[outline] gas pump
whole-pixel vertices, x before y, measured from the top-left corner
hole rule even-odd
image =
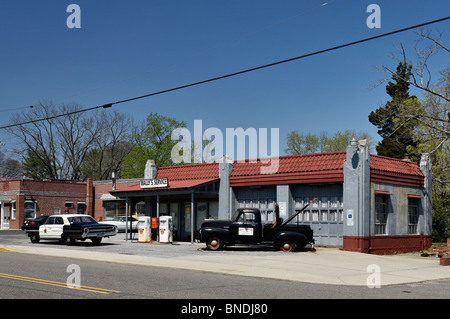
[[[147,242],[151,242],[151,232],[150,221],[150,217],[146,216],[141,216],[140,218],[139,216],[138,229],[138,242],[142,242],[146,243]]]
[[[160,216],[159,221],[159,239],[160,243],[172,243],[173,241],[173,227],[172,216]]]

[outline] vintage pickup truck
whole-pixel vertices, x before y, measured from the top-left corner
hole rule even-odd
[[[200,240],[205,243],[208,250],[219,250],[226,246],[231,246],[237,244],[258,244],[266,242],[271,242],[275,250],[292,251],[303,248],[309,243],[313,249],[314,242],[313,235],[313,230],[307,225],[301,225],[287,224],[297,215],[311,204],[315,199],[314,199],[294,215],[283,222],[276,208],[275,212],[276,214],[276,219],[275,223],[263,225],[261,221],[261,214],[259,208],[239,208],[236,212],[231,220],[212,220],[206,221],[201,225],[200,234]]]
[[[24,230],[30,239],[32,243],[37,243],[41,240],[58,240],[68,245],[73,244],[77,240],[84,240],[89,239],[96,245],[100,244],[103,237],[108,237],[116,235],[118,231],[116,225],[110,225],[97,223],[90,215],[71,214],[67,214],[63,215],[50,215],[43,225],[32,225],[24,227]]]

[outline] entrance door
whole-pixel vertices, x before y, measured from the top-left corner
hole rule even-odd
[[[191,228],[192,216],[191,207],[191,203],[184,203],[184,208],[183,212],[184,216],[183,221],[184,219],[184,225],[182,235],[182,239],[190,239]]]
[[[2,212],[1,229],[9,229],[10,227],[10,219],[11,207],[9,206],[4,206],[2,203],[1,208]]]
[[[169,215],[172,216],[173,232],[173,240],[178,241],[176,240],[180,240],[181,233],[179,213],[179,206],[178,202],[174,202],[169,204]]]

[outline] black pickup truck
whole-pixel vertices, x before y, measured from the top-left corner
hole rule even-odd
[[[275,223],[263,225],[261,221],[261,214],[259,208],[239,208],[236,212],[231,220],[214,220],[206,221],[201,225],[200,234],[200,240],[205,243],[208,250],[221,250],[225,245],[230,246],[237,244],[258,244],[271,241],[275,250],[292,251],[303,248],[308,244],[314,245],[313,230],[307,225],[299,225],[287,224],[296,216],[310,205],[315,199],[285,221],[280,218],[277,208],[275,209],[276,219]]]

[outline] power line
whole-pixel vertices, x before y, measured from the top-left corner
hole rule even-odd
[[[255,71],[286,63],[317,55],[333,51],[347,47],[378,39],[418,28],[444,21],[450,19],[450,15],[443,18],[408,27],[385,33],[376,36],[370,37],[325,49],[279,61],[259,66],[224,75],[188,84],[168,89],[147,94],[110,103],[93,107],[53,116],[4,126],[1,126],[0,129],[3,129],[37,122],[89,111],[104,108],[108,108],[114,105],[133,101],[170,92],[208,83],[219,80],[236,76]]]

